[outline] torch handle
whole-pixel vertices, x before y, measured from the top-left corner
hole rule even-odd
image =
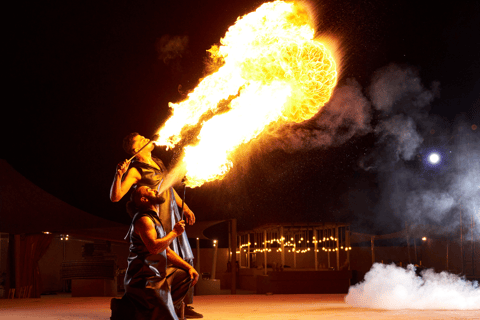
[[[184,218],[184,204],[185,200],[186,188],[186,184],[184,184],[183,196],[182,201],[181,216],[181,220],[185,219]]]

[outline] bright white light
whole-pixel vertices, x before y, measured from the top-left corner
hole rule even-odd
[[[428,159],[430,163],[435,164],[436,164],[440,161],[440,157],[437,153],[433,153],[431,154],[430,154]]]

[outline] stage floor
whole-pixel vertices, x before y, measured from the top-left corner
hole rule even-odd
[[[194,301],[195,310],[203,314],[205,320],[215,320],[219,319],[234,320],[240,319],[265,320],[272,319],[276,320],[335,319],[363,319],[367,320],[386,319],[434,320],[439,319],[480,319],[480,310],[472,311],[436,310],[387,310],[363,308],[353,308],[344,302],[344,294],[280,294],[278,295],[217,295],[195,296]],[[43,319],[109,319],[111,314],[109,307],[111,298],[103,297],[73,298],[67,295],[55,295],[53,296],[43,296],[39,299],[0,299],[0,319]]]

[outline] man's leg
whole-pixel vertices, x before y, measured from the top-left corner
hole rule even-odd
[[[191,282],[190,274],[183,269],[171,266],[169,266],[166,271],[166,275],[167,281],[170,287],[171,295],[177,314],[180,314],[181,308],[184,306],[183,301],[187,293],[190,288]]]
[[[193,303],[194,289],[192,286],[188,291],[184,299],[185,307],[185,318],[203,318],[203,315],[193,310],[194,309],[192,306],[188,306]],[[193,266],[193,260],[189,260],[186,262]]]
[[[200,319],[198,318],[203,318],[203,315],[193,310],[194,308],[191,306],[188,305],[193,303],[193,287],[191,287],[188,291],[186,295],[184,300],[185,304],[185,313],[184,311],[185,318],[193,319],[195,318]]]

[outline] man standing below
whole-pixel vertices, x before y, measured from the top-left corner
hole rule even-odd
[[[194,268],[175,253],[169,246],[176,238],[184,232],[185,222],[181,220],[175,224],[172,231],[167,234],[164,230],[158,215],[158,206],[166,200],[160,196],[157,190],[142,186],[133,193],[133,200],[139,210],[134,216],[127,236],[130,242],[130,254],[128,260],[128,265],[124,281],[125,293],[121,300],[112,299],[112,320],[133,319],[137,320],[144,319],[171,319],[178,320],[183,311],[183,300],[190,287],[196,284],[199,275]]]
[[[163,163],[160,159],[153,157],[151,153],[155,147],[153,142],[143,149],[142,148],[151,141],[135,132],[130,134],[124,138],[123,145],[124,150],[130,155],[136,155],[135,159],[131,162],[127,160],[117,165],[117,171],[110,190],[110,200],[117,203],[131,188],[138,188],[142,186],[146,186],[159,191],[165,178],[167,171]],[[158,205],[159,218],[162,223],[163,228],[167,233],[173,230],[174,224],[180,220],[180,215],[178,207],[182,205],[182,200],[174,189],[171,187],[160,194],[166,201]],[[171,242],[171,249],[191,265],[193,265],[193,254],[185,232]],[[184,213],[187,223],[191,225],[195,223],[195,215],[185,203],[184,206]],[[194,311],[192,307],[187,306],[185,310],[185,316],[188,318],[203,318],[201,314]],[[135,202],[131,201],[127,207],[127,210],[131,216],[136,212]],[[193,290],[190,290],[185,299],[185,304],[191,304],[193,301]]]

